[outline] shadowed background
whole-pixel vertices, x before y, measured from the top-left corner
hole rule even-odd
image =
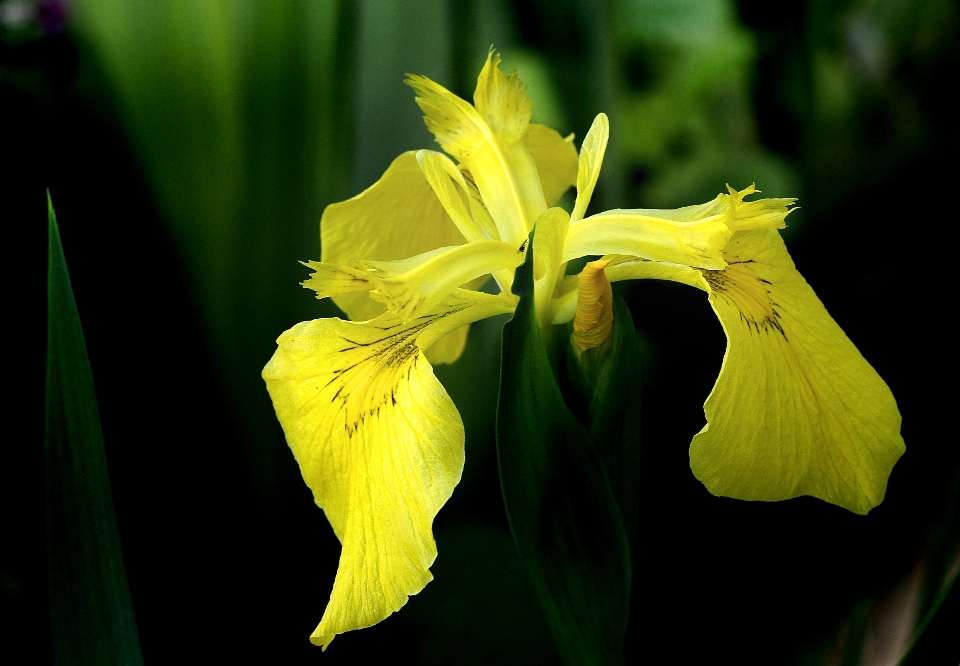
[[[677,284],[622,284],[645,350],[641,505],[627,663],[654,663],[664,653],[681,663],[736,655],[739,663],[819,664],[876,663],[903,642],[955,558],[959,455],[951,434],[947,361],[952,358],[945,268],[951,261],[957,130],[946,92],[956,77],[958,10],[950,0],[863,0],[762,3],[746,0],[416,0],[405,2],[30,2],[0,1],[0,93],[8,344],[8,374],[17,395],[6,402],[7,435],[2,448],[0,574],[4,651],[49,664],[42,447],[45,322],[46,186],[54,201],[95,377],[122,544],[145,661],[162,663],[194,658],[336,663],[399,654],[423,664],[550,663],[558,661],[531,587],[520,568],[502,510],[493,441],[501,318],[474,325],[464,358],[437,371],[465,421],[467,457],[463,480],[434,524],[439,553],[431,585],[378,627],[338,637],[324,655],[306,640],[323,612],[336,569],[340,546],[300,477],[259,376],[281,332],[299,321],[338,313],[297,285],[308,273],[296,260],[319,259],[318,224],[323,207],[365,189],[403,150],[435,147],[402,74],[423,73],[468,99],[491,43],[529,85],[536,120],[581,138],[600,110],[611,118],[611,141],[593,208],[682,206],[755,181],[765,196],[799,196],[784,237],[800,271],[898,399],[908,451],[894,470],[885,502],[864,518],[808,498],[771,505],[712,498],[690,473],[686,448],[704,422],[702,405],[720,368],[725,338],[702,293]]]

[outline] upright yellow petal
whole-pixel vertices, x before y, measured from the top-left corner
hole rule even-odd
[[[443,149],[456,158],[474,181],[500,233],[500,238],[518,246],[525,239],[535,220],[546,208],[536,164],[523,138],[529,119],[529,105],[524,86],[514,74],[507,78],[498,68],[499,56],[490,55],[478,81],[476,108],[426,77],[409,74],[408,82],[417,94],[417,101],[424,113],[425,123]]]
[[[554,294],[557,280],[562,272],[564,244],[570,219],[567,212],[556,206],[544,212],[538,219],[536,223],[534,277],[535,281],[535,303],[541,326],[549,322],[551,301]]]
[[[609,122],[606,114],[600,113],[595,119],[582,144],[578,163],[577,188],[577,196],[573,212],[571,216],[571,222],[575,223],[583,219],[599,176],[609,136]]]
[[[262,372],[279,419],[306,482],[342,544],[340,562],[329,603],[311,641],[326,647],[337,634],[375,624],[400,608],[432,579],[429,569],[436,556],[431,523],[459,480],[463,464],[463,425],[452,402],[436,378],[421,349],[466,323],[511,310],[504,298],[469,292],[449,297],[435,312],[405,324],[389,314],[364,324],[331,319],[302,322],[278,338],[278,349]]]
[[[535,162],[547,207],[555,206],[563,194],[576,184],[578,169],[578,155],[573,143],[573,134],[564,139],[554,130],[546,126],[534,123],[529,125],[523,139]]]
[[[444,209],[418,164],[415,150],[399,156],[376,183],[360,194],[346,201],[330,205],[324,211],[321,222],[321,258],[323,263],[346,265],[353,259],[390,260],[403,259],[442,247],[463,244],[465,239]],[[385,306],[368,298],[366,293],[333,295],[333,300],[353,320],[370,319],[384,312]]]
[[[420,150],[417,154],[417,159],[425,176],[444,208],[468,242],[484,240],[500,240],[499,233],[489,215],[477,215],[477,210],[470,205],[469,187],[460,170],[446,155],[434,151]]]
[[[725,252],[729,266],[723,271],[703,271],[712,304],[729,339],[720,375],[704,407],[708,424],[693,440],[690,451],[692,471],[713,494],[753,500],[779,500],[809,494],[863,515],[882,501],[891,469],[905,449],[900,432],[901,418],[890,390],[832,318],[794,266],[778,233],[772,229],[736,233]]]
[[[501,57],[491,51],[479,76],[474,95],[474,106],[493,133],[506,142],[518,142],[527,129],[531,116],[532,102],[526,93],[526,86],[515,72],[505,75],[499,68]]]

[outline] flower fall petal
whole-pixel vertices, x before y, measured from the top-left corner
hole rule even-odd
[[[342,544],[340,562],[328,606],[311,640],[325,648],[337,634],[373,625],[400,608],[432,579],[429,569],[436,556],[431,523],[462,476],[464,431],[457,411],[423,355],[422,348],[471,321],[509,310],[500,299],[485,294],[453,296],[430,315],[405,323],[390,314],[365,323],[326,319],[302,322],[278,338],[278,349],[262,372],[280,422],[306,482]]]
[[[905,449],[900,432],[901,418],[889,388],[849,340],[796,269],[778,233],[774,229],[736,233],[725,252],[729,265],[725,271],[703,271],[712,304],[729,339],[719,378],[704,407],[708,423],[691,443],[690,454],[692,471],[713,494],[743,499],[771,501],[809,494],[863,515],[882,501],[891,469]]]

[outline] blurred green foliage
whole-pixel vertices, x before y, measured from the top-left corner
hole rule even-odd
[[[627,663],[658,644],[691,662],[735,653],[741,663],[823,663],[854,643],[875,650],[884,601],[927,549],[919,610],[900,613],[908,625],[933,604],[954,560],[957,527],[943,520],[957,500],[948,488],[960,465],[939,431],[951,410],[927,376],[942,364],[948,329],[935,324],[943,305],[937,276],[894,269],[923,261],[930,249],[925,227],[940,235],[940,203],[955,180],[956,124],[948,93],[956,76],[958,9],[953,0],[816,0],[771,4],[753,0],[305,0],[0,2],[0,108],[16,144],[1,159],[21,172],[44,141],[70,170],[53,176],[75,186],[59,208],[64,239],[109,239],[70,260],[109,265],[104,309],[130,313],[85,319],[101,404],[133,436],[107,453],[146,659],[167,661],[200,639],[206,654],[293,663],[320,658],[306,642],[331,585],[340,548],[300,481],[259,376],[279,333],[298,321],[337,313],[297,286],[307,273],[296,261],[319,258],[318,225],[323,206],[362,191],[404,150],[434,147],[402,74],[426,74],[468,98],[490,45],[529,83],[536,119],[581,138],[600,110],[611,116],[611,139],[593,208],[679,206],[708,200],[725,187],[756,183],[766,196],[800,196],[801,210],[789,218],[791,252],[832,313],[890,384],[902,409],[908,453],[895,471],[885,505],[856,521],[802,499],[769,507],[709,498],[687,469],[686,445],[703,422],[702,405],[722,358],[722,334],[699,295],[650,284],[621,291],[633,310],[644,356],[644,464]],[[437,578],[400,613],[373,629],[341,637],[322,658],[332,663],[393,654],[398,646],[423,663],[549,663],[556,658],[534,596],[510,544],[496,476],[493,432],[501,319],[474,325],[464,358],[436,371],[464,416],[468,460],[462,482],[437,521]],[[28,569],[0,563],[4,593],[15,609],[37,594]],[[21,502],[17,464],[3,471],[6,504]],[[169,338],[195,330],[149,319],[195,314],[199,332],[188,340]],[[150,431],[168,420],[179,439],[150,440]],[[151,365],[160,347],[170,348],[180,364]],[[32,553],[29,538],[10,538],[2,548]],[[67,6],[65,35],[50,18],[59,4]],[[172,242],[174,258],[138,242]],[[104,144],[91,149],[77,136],[87,130]],[[140,515],[170,520],[159,527]]]
[[[350,146],[353,43],[355,39],[355,9],[345,2],[193,2],[137,3],[95,0],[78,4],[76,26],[96,58],[125,127],[180,250],[209,339],[204,342],[214,357],[242,428],[248,435],[247,454],[269,498],[269,487],[276,484],[275,460],[259,445],[272,427],[270,413],[260,397],[259,369],[278,330],[312,314],[303,299],[294,298],[302,272],[296,261],[319,254],[316,220],[325,204],[346,196]],[[144,267],[148,284],[152,278],[150,267]]]

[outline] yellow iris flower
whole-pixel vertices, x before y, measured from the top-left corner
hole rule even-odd
[[[280,336],[277,351],[262,372],[280,422],[306,482],[343,545],[329,604],[311,640],[325,648],[337,634],[373,625],[400,608],[432,579],[429,569],[437,556],[431,522],[460,479],[464,460],[464,430],[458,413],[430,365],[455,361],[463,350],[470,322],[513,311],[518,299],[511,291],[514,269],[524,260],[527,236],[536,224],[535,301],[541,326],[568,323],[578,311],[578,276],[565,276],[566,262],[587,255],[603,255],[587,273],[604,272],[609,280],[652,278],[678,281],[704,290],[729,339],[720,375],[705,405],[707,424],[692,440],[691,469],[713,494],[752,500],[780,500],[808,494],[864,514],[882,500],[891,468],[904,450],[897,407],[889,389],[836,324],[794,266],[779,235],[793,199],[744,200],[755,188],[721,194],[710,203],[673,210],[613,210],[585,217],[609,137],[607,117],[599,114],[576,155],[571,139],[530,121],[531,103],[518,76],[501,73],[498,56],[491,54],[480,75],[472,106],[426,77],[409,76],[427,125],[447,154],[426,150],[401,154],[375,184],[354,198],[328,207],[321,220],[322,254],[305,286],[334,301],[351,319],[321,319],[298,324]],[[571,185],[578,189],[572,213],[552,206]],[[478,291],[490,275],[500,285],[497,295]],[[586,317],[597,303],[579,304]]]

